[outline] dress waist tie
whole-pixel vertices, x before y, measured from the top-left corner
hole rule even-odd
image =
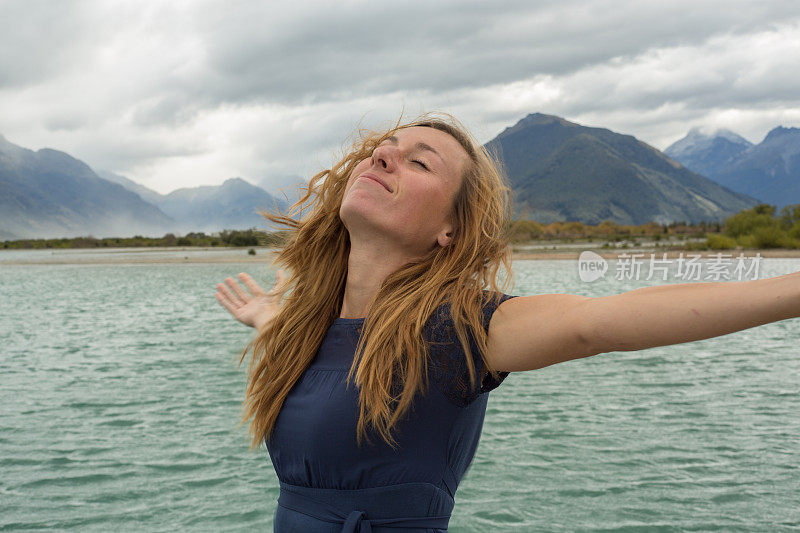
[[[307,488],[281,483],[278,505],[328,523],[342,524],[342,533],[372,533],[374,527],[387,528],[426,529],[447,529],[454,502],[448,494],[432,485],[424,483],[410,483],[367,489],[345,490]],[[408,506],[425,500],[426,492],[428,503],[433,492],[442,493],[432,495],[439,500],[439,513],[448,512],[437,516],[416,516],[404,518],[375,518],[373,513],[369,509],[381,509],[384,515],[387,511],[387,506],[381,504],[381,500],[388,503],[395,513],[400,510],[395,506],[405,503],[407,514],[418,514],[420,508],[409,510]],[[362,508],[342,513],[343,506],[348,504],[351,510],[353,506]],[[345,501],[337,501],[337,494],[346,494]],[[364,505],[358,505],[354,498],[362,501]],[[421,512],[428,511],[429,503]]]

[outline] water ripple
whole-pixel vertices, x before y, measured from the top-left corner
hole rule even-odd
[[[235,366],[251,332],[231,321],[213,298],[213,287],[221,279],[245,269],[268,284],[271,274],[248,265],[3,266],[0,270],[0,347],[0,497],[0,530],[155,531],[235,531],[270,530],[279,487],[266,452],[250,453],[245,428],[237,428],[244,392],[244,369]],[[800,527],[800,395],[796,392],[800,373],[795,322],[785,321],[695,343],[609,354],[560,364],[533,372],[512,374],[491,396],[478,453],[458,491],[451,531],[797,531]],[[573,261],[520,261],[514,265],[520,283],[515,294],[564,292],[594,296],[612,288],[576,282]],[[31,315],[49,328],[30,328]],[[772,262],[763,261],[763,276],[770,276]]]

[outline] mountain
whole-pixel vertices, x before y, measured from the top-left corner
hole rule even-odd
[[[704,176],[711,177],[716,171],[729,163],[754,144],[728,129],[720,129],[710,133],[703,133],[700,128],[692,128],[684,138],[669,146],[664,152],[668,156],[677,161],[687,168]]]
[[[194,231],[215,232],[224,229],[245,229],[255,227],[263,229],[268,228],[265,218],[257,213],[258,210],[273,210],[276,204],[281,208],[285,208],[285,202],[275,198],[262,189],[251,184],[240,178],[232,178],[217,186],[204,186],[179,189],[161,197],[156,203],[164,212],[180,222],[182,232]]]
[[[163,235],[175,222],[155,206],[120,185],[101,178],[89,166],[65,153],[47,148],[34,151],[13,144],[0,135],[0,239],[45,238],[71,237],[91,234],[96,237],[132,235],[136,233],[148,235]]]
[[[543,222],[570,220],[593,224],[609,219],[621,224],[643,224],[649,221],[664,223],[676,221],[697,222],[719,220],[759,203],[757,199],[733,191],[685,168],[656,149],[629,135],[618,134],[607,129],[586,127],[555,116],[533,113],[504,131],[485,146],[491,151],[495,151],[503,162],[514,194],[515,214]]]
[[[157,206],[163,196],[163,195],[126,177],[107,170],[96,170],[97,174],[104,179],[121,185],[127,189],[139,195],[145,201]]]
[[[211,233],[224,229],[246,229],[254,227],[269,229],[269,223],[256,211],[261,210],[274,210],[275,203],[283,210],[287,203],[282,199],[274,197],[261,188],[251,184],[240,178],[232,178],[217,186],[202,186],[178,189],[168,194],[163,195],[124,176],[104,170],[101,175],[122,185],[158,207],[164,212],[177,221],[176,232],[181,233],[200,231]]]
[[[800,203],[800,129],[779,126],[770,131],[761,143],[755,145],[738,142],[734,149],[728,142],[730,135],[720,140],[719,135],[702,138],[693,130],[683,139],[669,147],[665,152],[689,169],[699,172],[720,184],[735,191],[752,196],[763,202],[774,205],[779,209],[786,205]],[[745,140],[735,134],[731,134],[741,140]],[[716,148],[708,148],[712,143]]]
[[[282,209],[287,207],[286,201],[273,196],[260,187],[251,184],[240,178],[232,178],[217,186],[202,186],[178,189],[166,195],[161,194],[121,175],[101,170],[100,175],[123,186],[136,193],[145,200],[155,205],[178,222],[175,231],[181,233],[196,231],[211,233],[224,229],[246,229],[254,227],[269,229],[271,225],[256,211],[261,210],[274,210],[275,205]]]
[[[708,174],[710,178],[729,188],[755,197],[780,209],[786,205],[800,203],[800,128],[788,128],[779,126],[770,131],[761,143],[752,146],[724,165]]]
[[[498,152],[506,167],[514,194],[515,217],[525,216],[543,222],[572,219],[593,225],[609,219],[622,224],[642,224],[652,220],[658,222],[719,220],[761,202],[759,198],[728,189],[685,168],[652,147],[628,135],[622,135],[606,129],[585,127],[558,117],[535,113],[508,128],[485,146]],[[95,173],[88,165],[62,152],[45,148],[36,152],[11,144],[0,135],[0,239],[89,235],[101,236],[156,235],[194,231],[215,232],[223,229],[270,228],[258,210],[286,209],[288,202],[240,178],[227,179],[222,185],[185,188],[163,195],[122,176],[109,172]],[[718,179],[743,180],[738,173],[749,169],[760,172],[762,182],[775,181],[778,190],[788,190],[784,183],[800,166],[797,129],[777,128],[761,144],[744,149],[721,172]],[[700,132],[692,133],[672,147],[675,154],[704,154],[698,158],[708,162],[724,151],[703,140]],[[745,140],[728,131],[720,136],[738,147]],[[293,188],[305,180],[289,176],[279,184]]]

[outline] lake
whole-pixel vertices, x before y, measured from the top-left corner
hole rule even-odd
[[[246,428],[236,428],[244,393],[246,364],[236,366],[252,331],[234,321],[214,299],[215,283],[244,270],[268,284],[274,273],[260,263],[166,264],[128,263],[98,264],[0,265],[0,530],[147,531],[271,531],[279,485],[265,449],[249,453]],[[491,394],[479,450],[457,494],[450,531],[798,531],[800,522],[800,321],[792,319],[693,343],[601,355],[510,376]],[[568,293],[599,297],[653,284],[682,282],[605,278],[590,283],[579,280],[576,260],[515,261],[515,294]],[[799,259],[762,259],[758,277],[770,277],[800,270]]]

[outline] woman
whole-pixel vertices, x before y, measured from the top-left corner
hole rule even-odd
[[[291,271],[278,270],[275,286],[267,293],[247,274],[238,275],[245,289],[230,277],[218,286],[217,300],[236,318],[259,332],[242,357],[252,348],[244,421],[252,417],[253,448],[265,441],[281,484],[275,517],[275,531],[446,531],[455,492],[476,451],[489,393],[511,372],[537,369],[563,361],[614,351],[629,351],[708,338],[800,315],[800,284],[798,273],[756,281],[657,286],[599,298],[562,294],[511,297],[496,282],[502,269],[510,274],[510,254],[505,233],[508,223],[508,189],[491,157],[454,119],[425,116],[386,132],[362,135],[342,161],[311,179],[307,192],[287,215],[264,215],[292,229],[292,236],[275,261]],[[304,207],[310,211],[299,221],[290,217]]]

